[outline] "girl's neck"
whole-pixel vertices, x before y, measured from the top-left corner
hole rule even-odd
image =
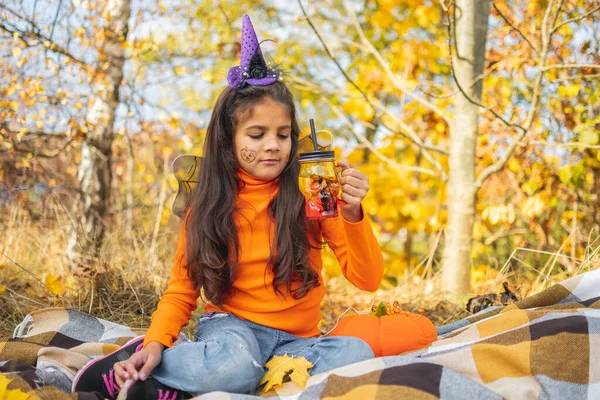
[[[255,177],[247,172],[241,168],[237,168],[237,174],[242,180],[246,185],[256,186],[259,185],[264,185],[272,183],[278,183],[280,179],[279,175],[276,179],[270,180],[265,180]]]

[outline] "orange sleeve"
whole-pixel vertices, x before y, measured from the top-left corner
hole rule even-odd
[[[185,267],[186,240],[185,235],[185,224],[182,223],[173,267],[170,279],[167,288],[158,304],[156,311],[153,313],[151,323],[144,340],[144,346],[148,343],[153,341],[158,342],[167,347],[173,346],[173,342],[178,338],[181,328],[189,323],[192,313],[197,307],[197,299],[200,294],[187,274],[187,270]]]
[[[339,262],[343,275],[353,284],[362,290],[371,291],[377,290],[382,281],[384,262],[381,250],[370,224],[363,209],[363,217],[361,221],[354,223],[345,220],[341,214],[338,218],[325,219],[320,222],[323,238],[335,254]]]

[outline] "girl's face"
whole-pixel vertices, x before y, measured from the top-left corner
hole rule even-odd
[[[284,105],[267,98],[254,106],[250,117],[239,123],[235,130],[234,139],[234,149],[239,166],[246,172],[256,178],[263,180],[272,180],[279,176],[285,167],[290,156],[291,148],[291,115]]]

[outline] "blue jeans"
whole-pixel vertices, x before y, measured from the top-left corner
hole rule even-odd
[[[308,372],[313,375],[331,370],[346,365],[373,358],[374,354],[367,343],[358,338],[341,336],[331,337],[304,338],[241,319],[232,314],[217,312],[209,312],[200,317],[194,341],[182,342],[163,351],[161,363],[152,371],[152,376],[165,385],[197,395],[214,391],[253,394],[266,370],[263,365],[275,355],[303,356],[315,365]]]

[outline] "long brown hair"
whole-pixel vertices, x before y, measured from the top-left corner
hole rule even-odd
[[[321,246],[316,224],[306,222],[303,196],[297,186],[299,163],[296,156],[300,131],[292,94],[282,82],[266,86],[246,86],[240,89],[225,88],[217,100],[208,126],[198,188],[194,194],[185,220],[186,248],[186,265],[190,277],[198,289],[203,289],[204,297],[215,305],[225,304],[232,294],[232,285],[238,269],[239,243],[234,217],[236,196],[244,184],[235,172],[239,167],[234,152],[234,135],[236,126],[251,114],[253,107],[266,99],[276,101],[288,109],[291,119],[291,154],[285,167],[280,175],[279,192],[269,205],[269,215],[275,224],[275,234],[268,263],[274,274],[274,290],[281,295],[285,295],[282,286],[296,299],[305,296],[311,288],[319,285],[318,273],[309,265],[309,251],[312,246],[307,235],[312,235],[316,247]],[[292,289],[292,282],[299,282],[296,288]]]

